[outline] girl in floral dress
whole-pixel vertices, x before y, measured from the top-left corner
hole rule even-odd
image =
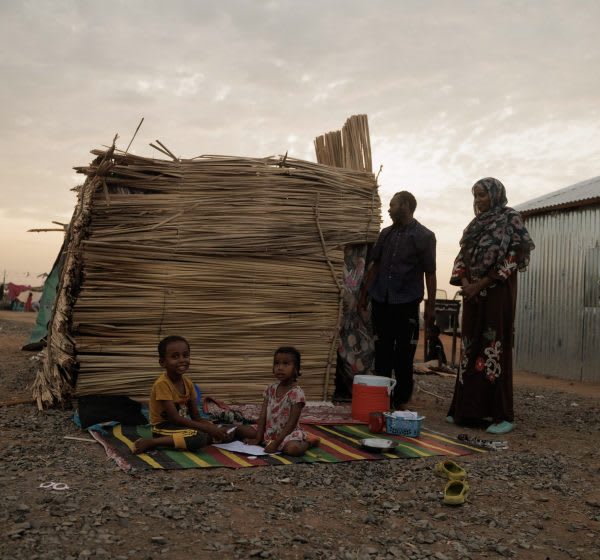
[[[281,347],[274,353],[273,368],[273,374],[278,381],[265,389],[264,399],[256,428],[249,426],[239,426],[236,433],[236,437],[251,445],[264,445],[266,453],[274,453],[279,451],[292,456],[301,456],[308,450],[311,445],[307,439],[307,434],[299,426],[299,421],[302,410],[305,405],[305,396],[303,391],[296,383],[300,373],[300,353],[294,347]]]
[[[463,424],[491,419],[487,432],[498,434],[510,432],[514,427],[512,368],[513,329],[517,290],[517,271],[525,271],[534,245],[519,213],[507,205],[505,186],[495,178],[486,178],[478,181],[472,188],[475,217],[464,231],[460,243],[460,251],[455,261],[450,284],[462,286],[463,308],[461,332],[461,357],[453,399],[448,414],[448,421]]]

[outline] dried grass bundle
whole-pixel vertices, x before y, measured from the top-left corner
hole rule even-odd
[[[342,298],[341,281],[344,244],[374,241],[378,233],[380,205],[375,179],[366,167],[369,157],[366,117],[344,130],[343,161],[352,161],[356,170],[335,168],[289,158],[244,158],[215,156],[169,161],[144,158],[110,149],[92,151],[97,157],[93,164],[77,169],[89,177],[79,191],[79,200],[69,229],[68,256],[60,282],[54,314],[49,330],[47,356],[33,388],[39,406],[58,403],[75,388],[75,394],[124,394],[145,399],[159,371],[155,347],[162,337],[177,333],[189,339],[192,349],[191,376],[207,394],[233,401],[258,401],[271,378],[272,352],[280,345],[295,345],[303,353],[301,384],[310,400],[331,396]],[[359,156],[350,156],[352,141],[360,146]]]

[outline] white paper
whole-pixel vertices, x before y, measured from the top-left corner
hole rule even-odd
[[[418,413],[416,412],[406,410],[404,411],[396,411],[392,413],[393,418],[394,417],[406,419],[418,419],[419,417]]]
[[[230,443],[220,444],[212,444],[216,447],[232,452],[242,453],[243,454],[257,456],[268,455],[265,452],[263,447],[256,445],[249,445],[244,443],[240,441],[234,441]]]

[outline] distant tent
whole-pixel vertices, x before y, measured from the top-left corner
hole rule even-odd
[[[9,282],[6,286],[8,301],[12,303],[19,300],[18,298],[21,293],[27,292],[33,288],[29,285],[20,285]]]
[[[50,273],[46,278],[43,288],[43,292],[39,301],[39,307],[36,322],[29,339],[26,345],[21,350],[36,351],[43,349],[48,330],[48,324],[51,319],[59,280],[65,260],[66,240],[60,249],[59,254],[54,263]]]

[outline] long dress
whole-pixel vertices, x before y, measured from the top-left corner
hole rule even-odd
[[[483,291],[475,300],[464,303],[463,309],[461,333],[461,358],[452,402],[448,413],[459,424],[475,419],[491,418],[493,423],[505,421],[514,422],[513,397],[512,352],[513,348],[513,330],[517,289],[517,273],[510,275],[505,281]]]
[[[460,251],[455,261],[450,284],[461,286],[464,279],[471,283],[486,278],[492,282],[476,296],[463,304],[461,335],[461,356],[454,394],[448,413],[457,424],[490,418],[494,424],[514,421],[512,359],[517,288],[517,272],[525,270],[529,262],[530,253],[535,247],[519,213],[507,205],[505,189],[501,182],[493,178],[485,178],[473,185],[473,193],[478,185],[483,187],[489,195],[490,208],[480,214],[474,206],[476,216],[464,231],[460,243]]]

